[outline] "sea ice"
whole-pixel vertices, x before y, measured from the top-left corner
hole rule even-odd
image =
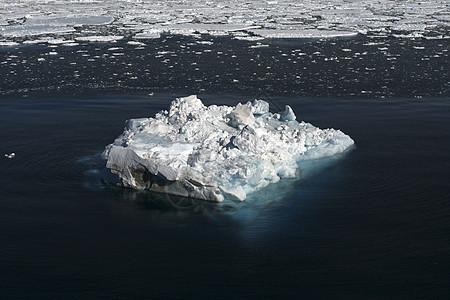
[[[29,0],[2,0],[0,4],[0,38],[7,42],[11,42],[42,38],[67,35],[86,36],[85,26],[97,36],[115,35],[121,32],[134,39],[158,38],[164,32],[175,34],[194,35],[200,32],[212,35],[230,35],[240,39],[283,38],[327,38],[369,33],[382,36],[400,34],[413,36],[438,36],[448,39],[448,28],[450,19],[447,0],[396,1],[384,0],[375,1],[371,0],[315,0],[293,1],[289,0],[269,1],[250,0],[246,1],[226,0],[211,0],[207,1],[191,0],[172,0],[136,1],[114,0],[105,1],[91,0],[47,0],[43,1]]]
[[[298,122],[292,108],[288,105],[281,113],[271,113],[267,102],[260,100],[239,104],[235,107],[214,105],[206,106],[194,94],[188,97],[178,98],[172,102],[169,111],[161,111],[152,118],[132,119],[127,121],[124,132],[111,144],[107,146],[102,157],[107,160],[106,165],[111,171],[119,176],[124,186],[136,189],[147,189],[153,191],[217,202],[227,199],[245,200],[248,194],[261,189],[284,178],[295,178],[299,161],[330,156],[344,151],[355,142],[342,132],[334,129],[320,129],[308,123]]]
[[[252,33],[262,37],[269,38],[320,38],[343,37],[356,36],[359,32],[349,31],[326,30],[312,29],[293,30],[287,29],[278,30],[274,29],[254,29],[249,31],[253,32]]]
[[[0,34],[5,37],[26,36],[34,36],[46,34],[64,34],[76,31],[75,29],[67,26],[55,25],[40,24],[38,25],[26,25],[6,26],[0,29]]]
[[[104,43],[108,42],[112,42],[123,39],[125,37],[121,36],[116,36],[112,35],[110,36],[91,36],[77,37],[76,40],[81,42],[84,41],[93,42],[97,42],[101,43],[104,42]]]

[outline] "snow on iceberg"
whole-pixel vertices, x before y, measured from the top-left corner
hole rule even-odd
[[[284,178],[294,178],[300,161],[330,156],[342,152],[355,143],[350,137],[339,130],[331,129],[319,129],[308,123],[298,122],[292,108],[286,105],[285,110],[279,113],[269,113],[269,104],[261,99],[234,107],[212,105],[206,106],[194,94],[188,97],[178,98],[172,102],[169,111],[161,111],[153,118],[132,119],[127,121],[124,132],[111,144],[107,146],[102,157],[107,160],[106,165],[111,171],[119,176],[124,186],[136,189],[147,189],[153,191],[217,202],[221,202],[225,199],[245,200],[248,194],[261,189]]]

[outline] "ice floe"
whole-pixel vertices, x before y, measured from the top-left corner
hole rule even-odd
[[[255,29],[250,31],[255,35],[267,38],[320,38],[339,37],[356,36],[359,32],[349,31],[325,30],[314,29],[296,30],[286,30],[288,29],[283,30],[265,29]]]
[[[91,36],[77,37],[76,40],[77,41],[98,42],[111,42],[123,39],[125,37],[121,36],[116,36],[112,35],[110,36]]]
[[[257,100],[233,107],[212,105],[206,106],[194,95],[188,97],[178,98],[171,103],[170,109],[159,112],[152,118],[132,119],[127,121],[124,133],[105,149],[102,157],[107,160],[106,165],[111,171],[119,176],[124,186],[136,189],[147,189],[152,191],[216,202],[221,202],[225,199],[245,200],[248,194],[261,189],[272,183],[276,183],[282,178],[295,178],[300,161],[331,156],[344,151],[354,143],[350,137],[339,130],[331,129],[320,129],[308,123],[296,121],[296,117],[291,107],[286,106],[283,112],[271,113],[267,101]]]

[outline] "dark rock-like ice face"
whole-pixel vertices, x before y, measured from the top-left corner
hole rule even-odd
[[[245,200],[248,194],[261,189],[272,183],[276,183],[282,178],[295,178],[299,161],[328,157],[344,151],[354,143],[351,138],[338,130],[330,129],[323,130],[304,122],[297,122],[293,110],[288,106],[280,113],[270,113],[268,103],[262,100],[240,104],[235,107],[212,105],[206,107],[196,95],[174,100],[169,111],[160,111],[154,118],[129,120],[123,134],[107,147],[103,155],[107,161],[106,166],[120,177],[124,186],[138,189],[142,189],[216,202],[221,202],[225,199]]]

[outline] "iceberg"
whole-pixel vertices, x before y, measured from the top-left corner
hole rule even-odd
[[[320,129],[308,123],[296,121],[296,116],[290,106],[286,105],[284,111],[277,113],[269,112],[269,103],[263,100],[256,100],[234,106],[205,106],[196,95],[178,98],[171,103],[170,109],[161,111],[151,118],[133,119],[126,121],[124,132],[111,144],[107,146],[102,155],[106,162],[106,167],[119,176],[123,186],[140,190],[146,190],[221,203],[226,199],[244,201],[249,193],[262,189],[272,183],[276,183],[282,178],[295,178],[300,161],[331,156],[344,151],[355,143],[350,137],[339,130],[331,129]]]

